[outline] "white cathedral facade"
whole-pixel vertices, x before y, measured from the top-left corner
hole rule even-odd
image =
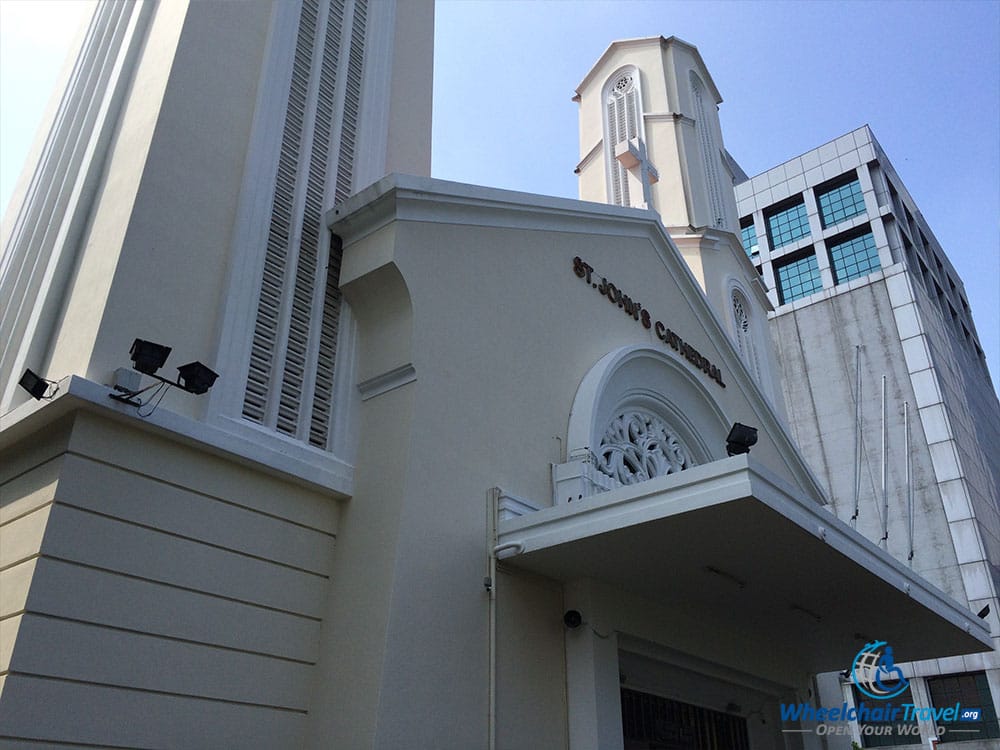
[[[827,511],[828,498],[788,433],[766,323],[770,302],[741,244],[732,188],[735,165],[722,146],[715,87],[694,46],[661,37],[613,44],[581,83],[581,202],[437,181],[429,173],[432,7],[429,1],[316,0],[244,4],[108,0],[99,7],[42,150],[3,229],[0,457],[0,739],[14,747],[359,748],[777,749],[826,747],[814,720],[783,721],[782,706],[817,702],[816,673],[843,670],[871,637],[891,642],[900,661],[978,653],[991,647],[989,625]],[[204,362],[219,378],[207,393],[166,373],[188,359]],[[172,347],[170,364],[142,362],[136,340]],[[41,377],[33,399],[17,384],[26,368]]]

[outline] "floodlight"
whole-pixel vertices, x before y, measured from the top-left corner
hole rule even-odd
[[[148,375],[154,375],[159,368],[164,364],[171,351],[171,347],[158,344],[137,338],[133,342],[130,353],[134,369]]]
[[[135,339],[130,350],[134,370],[151,377],[155,382],[140,389],[141,376],[136,376],[135,383],[129,378],[121,377],[122,373],[116,372],[114,384],[115,392],[108,394],[111,399],[139,408],[154,403],[151,409],[145,414],[140,410],[139,417],[149,417],[156,408],[169,388],[176,386],[191,394],[199,395],[208,392],[219,375],[200,362],[191,362],[179,367],[176,381],[171,381],[155,373],[164,364],[171,351],[170,347],[140,339]],[[145,401],[138,398],[142,393],[156,389]]]
[[[734,423],[727,437],[727,452],[729,456],[749,453],[752,446],[756,444],[758,432],[756,428],[744,425],[738,422]]]
[[[27,368],[19,381],[19,386],[26,390],[34,399],[39,400],[45,397],[49,387],[50,382],[42,378]]]
[[[211,387],[219,375],[202,363],[195,361],[178,367],[178,385],[187,392],[198,395],[206,393]]]

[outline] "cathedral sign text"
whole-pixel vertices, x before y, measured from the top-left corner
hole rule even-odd
[[[654,321],[649,311],[643,307],[641,303],[624,293],[614,284],[602,276],[599,283],[593,274],[594,268],[576,256],[573,260],[573,270],[576,276],[581,279],[609,301],[647,329],[652,329],[659,340],[673,349],[725,389],[720,369],[666,326],[660,319]]]

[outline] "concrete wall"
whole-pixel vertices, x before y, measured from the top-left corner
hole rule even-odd
[[[888,550],[899,559],[907,559],[909,543],[905,498],[905,454],[903,440],[903,402],[909,402],[913,450],[914,540],[913,568],[955,598],[963,600],[965,596],[922,427],[916,416],[916,403],[884,280],[831,297],[823,303],[805,306],[772,319],[771,329],[779,360],[785,372],[784,389],[791,429],[807,461],[811,463],[828,492],[833,512],[844,521],[854,515],[855,387],[855,346],[862,345],[862,416],[865,428],[858,530],[873,542],[881,539],[881,376],[887,375],[890,508]]]
[[[986,369],[960,279],[867,125],[753,178],[735,188],[741,214],[753,216],[760,245],[759,262],[765,278],[774,285],[774,260],[793,252],[815,250],[824,289],[819,293],[778,307],[770,326],[783,368],[790,424],[804,453],[827,486],[835,513],[845,521],[854,514],[855,346],[861,346],[864,435],[859,530],[872,540],[881,539],[881,375],[887,375],[889,466],[888,493],[889,515],[887,549],[902,561],[910,554],[901,407],[907,402],[910,415],[915,506],[913,568],[976,612],[990,604],[989,624],[998,633],[997,603],[1000,466],[988,452],[1000,437],[1000,408]],[[869,222],[878,247],[880,271],[836,286],[825,248],[829,237]],[[855,170],[865,197],[865,214],[824,229],[817,214],[814,185]],[[764,229],[766,208],[797,193],[802,193],[810,215],[811,236],[772,251]],[[988,654],[935,660],[906,665],[917,677],[984,670],[995,682],[996,656]]]

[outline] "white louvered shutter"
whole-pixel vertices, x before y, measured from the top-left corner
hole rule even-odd
[[[328,448],[334,409],[333,399],[336,346],[341,303],[339,287],[340,245],[333,241],[327,249],[321,220],[324,206],[348,197],[352,190],[356,133],[360,114],[367,0],[303,0],[284,124],[243,408],[243,417],[320,448]],[[338,76],[340,67],[346,68],[342,102],[338,102]],[[341,64],[344,42],[348,45],[346,67]],[[350,24],[349,39],[344,39],[346,24]]]
[[[627,171],[615,157],[615,149],[618,144],[640,137],[641,101],[638,72],[634,67],[620,72],[614,77],[607,88],[606,100],[607,112],[605,153],[612,201],[615,205],[631,206]]]

